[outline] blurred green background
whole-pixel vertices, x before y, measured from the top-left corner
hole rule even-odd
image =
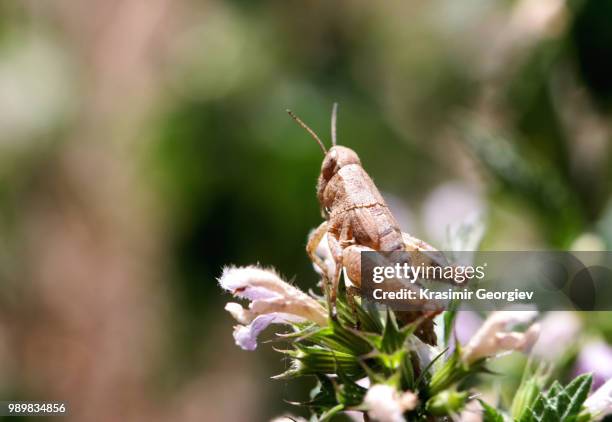
[[[0,398],[68,400],[73,420],[267,420],[291,407],[282,401],[302,399],[308,385],[270,381],[269,376],[282,372],[284,365],[266,344],[256,353],[243,352],[233,345],[231,317],[222,309],[229,298],[215,284],[224,264],[273,266],[306,290],[318,281],[304,250],[308,232],[322,222],[314,190],[322,158],[320,149],[284,112],[290,107],[328,143],[331,103],[339,101],[338,142],[355,149],[405,230],[443,249],[448,226],[478,215],[488,223],[484,249],[610,249],[612,243],[611,161],[612,51],[611,1],[509,0],[350,2],[136,0],[75,2],[27,0],[0,4]],[[595,336],[612,338],[606,318],[593,315]]]

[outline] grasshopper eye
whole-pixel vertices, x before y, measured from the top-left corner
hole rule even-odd
[[[338,153],[333,149],[324,159],[321,171],[324,178],[329,179],[334,175],[337,170],[337,159]]]
[[[325,179],[329,179],[333,176],[335,167],[336,167],[336,163],[332,161],[328,161],[326,162],[325,162],[321,172],[322,174]]]

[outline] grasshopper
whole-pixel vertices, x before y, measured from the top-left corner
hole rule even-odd
[[[316,190],[324,221],[310,235],[305,249],[313,263],[320,269],[323,276],[324,287],[332,315],[334,318],[337,291],[342,269],[344,268],[349,279],[358,292],[361,285],[361,251],[397,251],[422,252],[422,261],[437,265],[443,265],[436,249],[425,242],[401,231],[399,225],[373,181],[364,169],[356,152],[349,148],[337,144],[336,134],[337,104],[333,104],[331,126],[332,147],[328,150],[315,132],[293,113],[287,110],[290,116],[302,127],[306,130],[319,145],[324,155]],[[335,265],[331,269],[315,251],[325,236]],[[429,319],[430,327],[420,327],[428,332],[423,334],[423,340],[429,343],[435,343],[435,336],[432,323]],[[408,320],[414,320],[422,316],[422,312],[409,312]]]

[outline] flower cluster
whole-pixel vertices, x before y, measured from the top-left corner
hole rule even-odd
[[[256,350],[258,335],[271,324],[282,324],[289,330],[276,335],[289,346],[284,350],[276,350],[290,359],[290,367],[274,379],[291,379],[307,376],[314,377],[319,381],[309,400],[295,404],[310,408],[313,420],[322,421],[344,411],[356,420],[372,420],[384,422],[401,422],[409,420],[441,420],[488,421],[580,421],[597,420],[612,412],[612,381],[608,381],[589,397],[592,381],[591,375],[581,375],[566,385],[550,381],[551,367],[528,364],[510,405],[505,411],[492,406],[482,399],[474,381],[477,374],[489,371],[488,366],[493,359],[515,351],[529,354],[542,334],[542,344],[551,344],[548,330],[542,332],[539,318],[543,325],[550,326],[553,313],[541,319],[537,312],[499,311],[491,313],[470,336],[454,336],[456,320],[462,320],[461,311],[446,310],[436,321],[444,329],[443,344],[430,347],[417,337],[419,327],[428,316],[423,316],[410,323],[401,323],[401,318],[386,308],[349,298],[343,288],[338,292],[336,316],[332,318],[325,300],[305,293],[283,279],[273,270],[251,266],[225,268],[219,280],[220,286],[235,297],[249,302],[247,306],[231,301],[224,307],[238,322],[234,329],[234,338],[237,345],[246,350]],[[536,347],[538,358],[547,353],[541,347]],[[276,420],[303,420],[296,417],[285,416]],[[601,355],[604,349],[599,344],[597,351]]]

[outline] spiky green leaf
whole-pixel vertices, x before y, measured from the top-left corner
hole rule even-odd
[[[504,419],[501,413],[500,413],[493,407],[488,404],[482,400],[478,400],[483,408],[482,418],[483,416],[482,422],[504,422]]]

